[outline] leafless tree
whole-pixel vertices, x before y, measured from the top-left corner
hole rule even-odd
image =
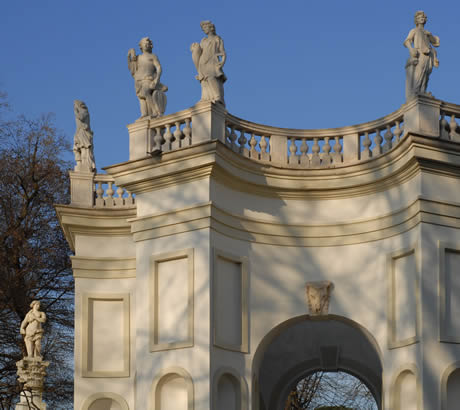
[[[69,202],[67,170],[70,166],[62,157],[70,148],[68,142],[57,131],[49,114],[36,120],[30,120],[22,116],[10,120],[5,119],[6,99],[3,93],[0,98],[0,409],[12,409],[21,389],[16,378],[16,362],[22,358],[25,352],[24,344],[19,332],[20,324],[28,310],[30,302],[34,299],[41,300],[42,309],[47,315],[42,351],[44,359],[51,361],[45,388],[45,397],[49,407],[59,409],[70,408],[73,392],[72,370],[73,332],[73,282],[69,259],[70,251],[59,224],[52,204]]]
[[[295,387],[290,393],[286,401],[285,410],[333,410],[351,410],[355,409],[364,410],[377,410],[377,405],[373,396],[366,384],[357,378],[345,372],[328,372],[318,371],[300,380]]]

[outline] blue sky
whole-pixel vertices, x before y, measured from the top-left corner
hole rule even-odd
[[[385,1],[363,0],[333,1],[287,0],[281,1],[235,0],[226,2],[210,1],[86,1],[49,0],[16,2],[3,0],[0,6],[0,40],[2,55],[0,67],[0,90],[6,91],[14,111],[33,117],[45,112],[55,112],[57,125],[72,141],[74,130],[73,99],[80,99],[86,102],[90,110],[98,168],[128,160],[128,134],[126,125],[135,121],[140,114],[132,78],[127,67],[126,56],[129,48],[136,47],[141,37],[149,36],[163,67],[162,82],[169,87],[166,114],[190,107],[201,98],[189,47],[203,37],[199,24],[201,20],[211,19],[225,44],[227,60],[224,70],[228,78],[225,87],[227,108],[232,114],[251,121],[282,127],[303,128],[325,128],[349,125],[373,120],[396,110],[404,101],[404,67],[408,54],[402,44],[413,24],[414,11],[421,9],[428,15],[427,29],[442,39],[438,54],[441,66],[433,71],[428,89],[439,99],[460,103],[460,50],[459,1]]]

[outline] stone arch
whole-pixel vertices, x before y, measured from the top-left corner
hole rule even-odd
[[[96,393],[87,398],[83,404],[82,410],[129,410],[129,406],[122,396],[114,393],[108,392],[99,392],[101,393]],[[116,404],[115,409],[113,405],[113,404]]]
[[[170,396],[171,394],[176,394],[182,402],[178,407],[177,402],[176,401],[171,409],[178,410],[194,410],[194,387],[191,375],[184,369],[180,367],[172,367],[160,371],[154,379],[152,385],[150,400],[150,410],[161,410],[170,409],[160,401],[162,401],[162,396]]]
[[[400,367],[395,373],[395,375],[391,384],[390,397],[391,409],[398,410],[404,410],[408,409],[409,403],[416,406],[409,409],[421,409],[421,399],[422,399],[420,387],[419,374],[416,365],[411,363]],[[403,400],[401,396],[405,396]]]
[[[212,408],[225,409],[221,404],[221,399],[225,402],[221,396],[222,392],[220,388],[223,382],[233,388],[234,394],[234,398],[233,400],[235,404],[234,409],[243,410],[248,410],[248,397],[249,399],[248,387],[245,378],[239,374],[236,370],[230,367],[225,366],[220,368],[214,373],[213,382],[213,392],[212,396],[213,404]]]
[[[448,366],[444,372],[441,379],[441,410],[448,410],[458,408],[458,404],[460,400],[460,361],[457,361]],[[455,407],[451,406],[452,402],[457,403]],[[452,384],[456,384],[453,388]],[[451,394],[454,395],[452,398]],[[456,388],[454,391],[454,387]]]
[[[374,337],[361,325],[347,318],[336,315],[315,316],[301,315],[281,323],[268,332],[257,347],[254,357],[252,370],[253,384],[256,393],[252,395],[252,405],[254,410],[270,410],[282,407],[289,393],[295,386],[299,380],[316,371],[336,371],[340,370],[349,373],[363,381],[371,391],[380,408],[382,400],[382,356],[381,351]]]

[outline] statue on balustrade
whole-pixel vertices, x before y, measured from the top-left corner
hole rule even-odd
[[[194,42],[191,46],[192,58],[198,73],[196,77],[201,83],[202,93],[201,101],[209,101],[225,105],[224,96],[224,89],[223,85],[227,78],[222,69],[226,60],[226,54],[222,38],[217,35],[214,24],[210,21],[202,21],[200,24],[203,31],[207,36],[201,40],[200,44]]]
[[[438,68],[439,64],[436,51],[433,47],[438,47],[440,44],[440,38],[423,29],[427,21],[427,17],[423,11],[416,11],[414,19],[416,27],[410,31],[403,45],[408,48],[410,56],[406,64],[406,99],[408,100],[417,95],[432,95],[426,92],[428,82],[433,66]]]
[[[20,326],[20,332],[22,336],[23,334],[28,358],[41,359],[41,342],[43,334],[42,323],[46,322],[46,317],[45,313],[40,311],[40,301],[35,300],[30,303],[31,310],[26,315]]]
[[[96,168],[93,147],[93,132],[90,127],[90,118],[88,109],[85,103],[79,100],[74,100],[74,109],[76,124],[76,131],[74,137],[74,144],[73,149],[76,163],[75,170],[76,171],[96,172]]]
[[[135,50],[131,48],[128,52],[128,67],[135,81],[135,91],[140,103],[141,117],[150,116],[154,118],[162,116],[165,112],[167,100],[165,93],[168,89],[168,87],[159,82],[162,73],[162,69],[158,57],[152,53],[153,43],[148,37],[143,37],[138,44],[143,54],[136,55]]]

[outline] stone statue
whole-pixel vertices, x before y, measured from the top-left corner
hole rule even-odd
[[[423,30],[428,18],[423,11],[416,11],[414,19],[416,27],[410,31],[403,45],[409,49],[410,56],[406,64],[406,99],[408,100],[413,96],[426,94],[427,85],[433,66],[438,68],[439,64],[436,51],[432,46],[437,47],[441,44],[439,37],[432,35],[429,31]]]
[[[162,72],[162,68],[156,55],[152,53],[153,46],[152,42],[148,37],[144,37],[139,41],[139,46],[143,54],[137,56],[134,49],[128,50],[128,67],[135,81],[135,90],[140,103],[141,117],[150,116],[154,118],[162,116],[165,112],[167,100],[164,92],[168,91],[168,87],[159,82]]]
[[[96,170],[93,146],[93,132],[90,127],[90,118],[87,106],[83,101],[75,100],[74,103],[74,109],[76,124],[76,131],[74,137],[74,144],[73,148],[76,164],[75,171],[80,171],[95,172]]]
[[[223,41],[216,33],[214,24],[210,21],[202,21],[200,24],[203,31],[207,36],[201,40],[200,44],[194,42],[191,46],[192,58],[198,73],[196,77],[201,83],[202,93],[201,101],[205,101],[218,102],[225,105],[223,84],[227,79],[222,69],[226,60],[226,54]]]
[[[46,316],[44,312],[39,311],[40,307],[40,301],[35,300],[30,303],[31,310],[26,315],[20,326],[20,332],[24,337],[27,353],[27,357],[30,358],[41,359],[41,341],[43,334],[42,323],[46,322]]]

